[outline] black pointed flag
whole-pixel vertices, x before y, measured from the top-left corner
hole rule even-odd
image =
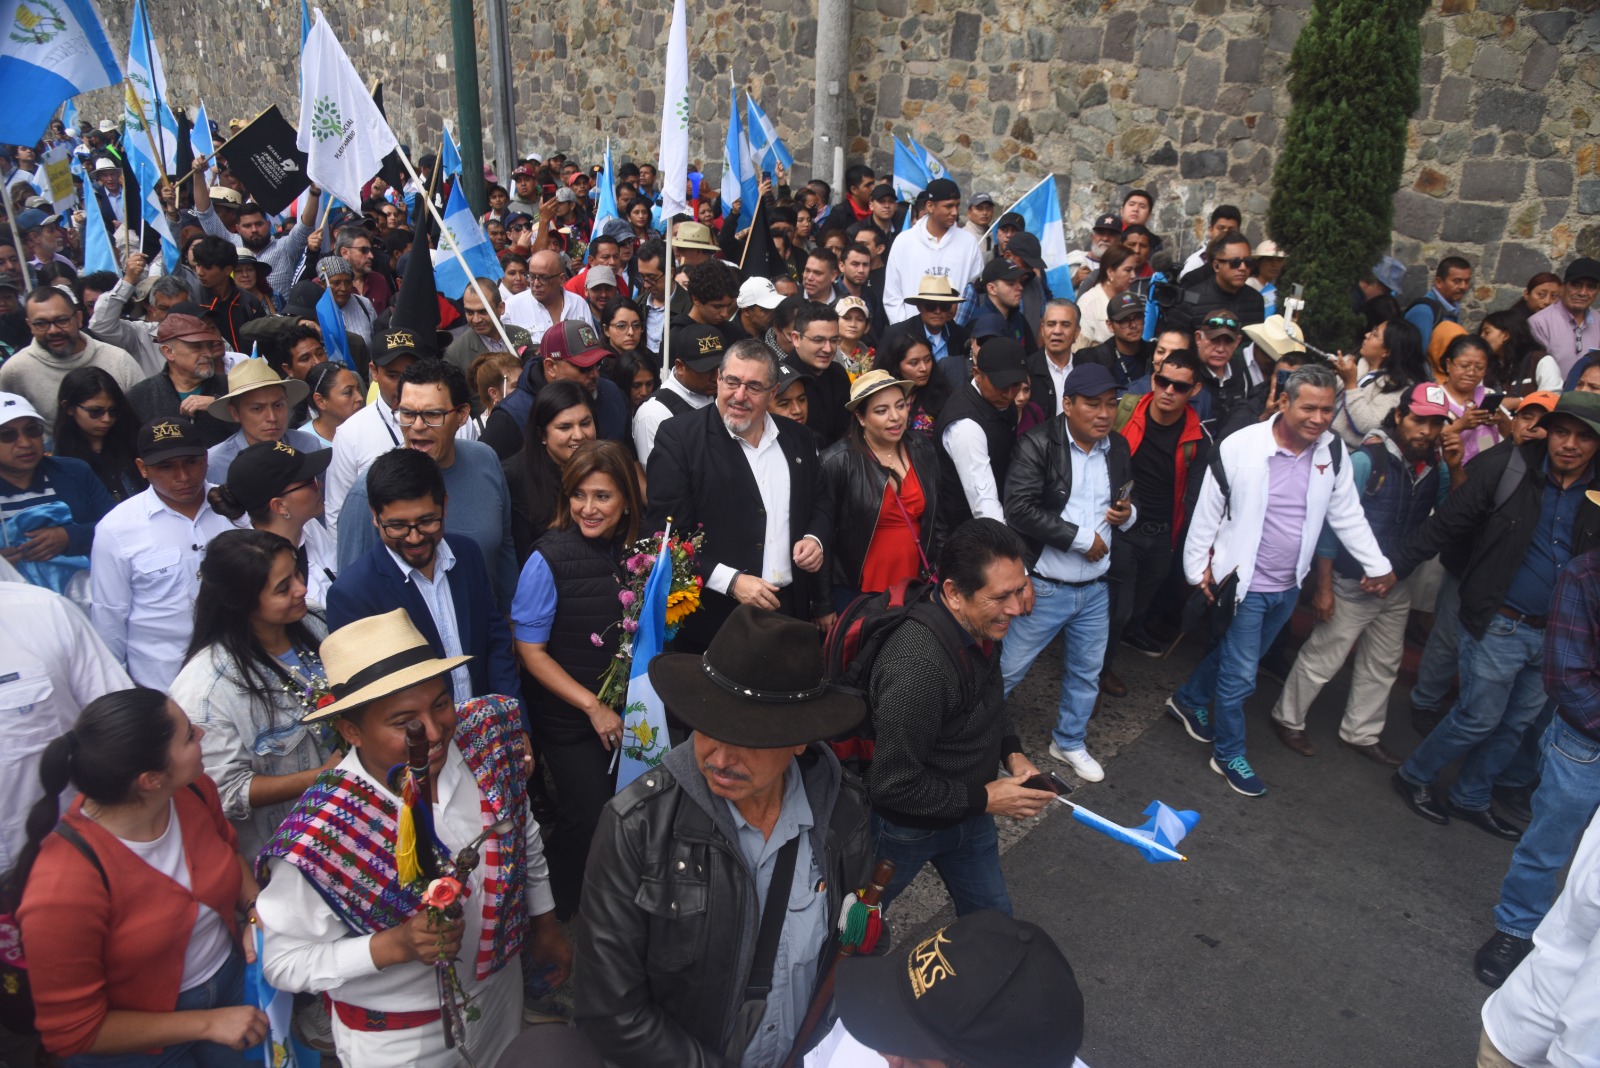
[[[175,155],[175,178],[181,178],[189,174],[194,169],[195,159],[192,141],[193,123],[185,109],[178,108],[175,115],[178,124],[177,141]]]
[[[307,156],[296,147],[297,132],[274,104],[217,149],[217,157],[227,163],[230,173],[241,181],[253,200],[270,214],[279,214],[311,184],[306,170]]]
[[[754,215],[754,219],[742,242],[735,236],[731,241],[725,238],[723,244],[725,257],[738,264],[746,276],[773,279],[787,275],[787,271],[783,260],[772,241],[769,226],[767,202],[763,199]],[[723,231],[729,231],[732,227],[731,221],[724,224]]]
[[[391,316],[391,330],[411,330],[420,338],[434,339],[436,347],[441,321],[439,301],[428,241],[419,239],[412,245]]]
[[[394,189],[404,191],[407,177],[397,149],[384,157],[378,176]],[[387,121],[383,100],[383,84],[380,80],[373,88],[372,95],[377,108]],[[361,205],[354,205],[358,210]]]

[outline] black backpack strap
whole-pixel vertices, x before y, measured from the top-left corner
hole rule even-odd
[[[659,388],[651,394],[651,399],[655,399],[668,409],[669,413],[673,416],[681,415],[691,410],[689,402],[672,390],[664,388]]]
[[[71,845],[90,862],[97,872],[104,889],[109,893],[109,883],[106,871],[93,848],[74,827],[64,821],[57,824],[54,831]]]
[[[1221,457],[1220,442],[1217,447],[1213,449],[1208,458],[1208,467],[1214,478],[1222,495],[1223,501],[1223,519],[1231,518],[1231,486]]]
[[[1526,476],[1527,470],[1526,460],[1518,447],[1512,447],[1506,466],[1497,484],[1491,506],[1491,511],[1497,511],[1509,500]]]
[[[771,990],[776,955],[788,909],[788,899],[794,876],[800,838],[798,834],[779,849],[763,906],[757,944],[744,996],[746,1001],[766,999]]]

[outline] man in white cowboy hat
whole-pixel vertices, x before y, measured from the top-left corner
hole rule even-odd
[[[399,609],[340,627],[322,643],[321,656],[332,701],[314,709],[303,721],[330,722],[349,752],[338,765],[318,778],[264,850],[257,867],[265,886],[256,905],[265,935],[263,963],[267,979],[279,989],[328,995],[335,1048],[344,1065],[456,1066],[462,1054],[446,1046],[435,962],[453,959],[460,988],[475,1009],[456,1038],[479,1064],[491,1065],[520,1030],[522,985],[517,955],[526,941],[533,960],[551,969],[550,982],[560,984],[570,969],[572,950],[557,926],[538,826],[529,813],[526,790],[527,760],[516,756],[520,719],[516,699],[495,695],[456,704],[447,677],[467,657],[438,658],[405,613]],[[433,842],[422,818],[414,824],[421,876],[402,883],[396,855],[404,800],[388,779],[391,768],[408,763],[406,725],[421,722],[428,745],[427,789]],[[453,871],[463,888],[460,919],[434,918],[422,901],[432,875]],[[477,851],[479,862],[467,875],[457,866],[467,848]]]
[[[867,712],[861,697],[829,688],[815,631],[806,623],[747,605],[734,610],[703,655],[667,654],[652,660],[648,674],[668,709],[695,731],[690,739],[618,794],[604,811],[591,849],[582,902],[574,1020],[610,1063],[640,1068],[776,1065],[783,1060],[803,1020],[845,894],[863,886],[871,859],[866,803],[859,783],[846,777],[831,750],[822,741],[855,727]]]
[[[970,377],[970,366],[967,358],[969,330],[955,323],[956,314],[962,301],[961,295],[944,276],[930,275],[922,278],[915,293],[906,297],[904,303],[912,309],[912,315],[892,324],[883,332],[877,349],[887,351],[903,333],[910,333],[929,344],[936,367],[947,376],[953,389],[965,385]],[[948,356],[952,362],[943,362]]]
[[[309,389],[303,381],[283,378],[262,358],[242,360],[228,376],[228,391],[211,402],[206,411],[213,417],[239,427],[236,433],[210,448],[209,473],[217,482],[226,481],[228,468],[235,456],[249,445],[282,440],[301,452],[313,452],[327,446],[315,435],[288,427],[291,411],[308,396]]]

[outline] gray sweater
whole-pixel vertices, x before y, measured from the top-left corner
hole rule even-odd
[[[125,393],[146,377],[139,365],[127,351],[83,334],[84,348],[80,353],[62,358],[47,352],[36,340],[9,358],[0,368],[0,391],[16,393],[25,397],[48,422],[52,422],[57,407],[60,382],[72,371],[82,367],[97,366],[108,372]]]

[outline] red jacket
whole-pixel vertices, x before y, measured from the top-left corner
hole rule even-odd
[[[222,812],[216,788],[205,775],[196,784],[205,800],[188,788],[177,790],[174,799],[193,889],[188,891],[144,862],[82,812],[82,795],[76,798],[63,818],[90,844],[105,871],[106,885],[87,858],[58,833],[47,835],[29,878],[18,913],[36,1008],[36,1024],[48,1051],[62,1057],[87,1052],[111,1010],[172,1012],[176,1006],[188,943],[201,901],[218,913],[237,935],[235,913],[243,879],[235,832]]]
[[[1185,521],[1189,470],[1203,451],[1202,446],[1206,439],[1199,416],[1192,407],[1185,407],[1184,423],[1175,452],[1173,519],[1171,525],[1171,537],[1176,548]],[[1137,453],[1145,431],[1147,414],[1154,394],[1147,393],[1139,397],[1125,423],[1116,428],[1128,442],[1130,453]]]

